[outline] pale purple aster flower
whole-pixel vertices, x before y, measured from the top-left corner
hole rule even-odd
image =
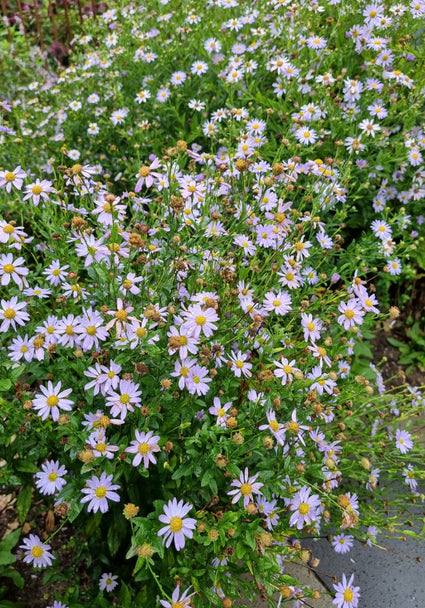
[[[415,472],[413,466],[414,465],[408,464],[403,470],[403,474],[405,479],[405,483],[408,485],[412,492],[413,492],[417,489],[418,483],[416,479],[415,478]]]
[[[44,568],[51,565],[54,558],[53,554],[48,551],[52,547],[47,544],[43,544],[37,535],[30,534],[28,538],[24,539],[23,544],[19,547],[25,551],[23,562],[32,564],[34,568]]]
[[[196,520],[192,518],[184,518],[194,506],[189,503],[185,503],[181,499],[178,503],[175,497],[164,505],[164,514],[159,515],[159,520],[167,525],[158,530],[158,536],[164,536],[163,541],[168,549],[173,541],[177,552],[184,548],[186,537],[191,539],[193,536],[193,531],[196,526]]]
[[[397,429],[396,434],[396,447],[402,454],[406,454],[413,446],[413,442],[410,433],[404,430]]]
[[[374,526],[370,526],[367,528],[366,535],[366,542],[367,546],[372,546],[373,542],[375,542],[378,533],[378,529]]]
[[[284,315],[288,313],[292,309],[291,304],[291,296],[286,292],[278,292],[275,294],[272,290],[265,295],[263,302],[263,306],[266,311],[270,312],[274,312],[278,315]]]
[[[154,170],[161,166],[158,158],[154,158],[154,159],[149,166],[145,165],[141,166],[136,176],[138,179],[134,190],[137,194],[141,190],[143,186],[148,188],[152,186],[154,182],[154,178],[159,175]]]
[[[103,319],[99,312],[90,308],[84,311],[79,323],[75,328],[75,332],[80,335],[81,347],[83,351],[87,351],[93,348],[98,348],[100,341],[105,341],[108,336],[108,332],[103,325]]]
[[[319,331],[323,329],[323,322],[318,318],[313,318],[312,314],[301,313],[301,324],[303,328],[304,335],[304,339],[307,343],[309,340],[313,343],[320,339],[321,335]]]
[[[29,270],[24,266],[25,262],[24,258],[19,257],[14,260],[12,253],[0,255],[0,277],[2,286],[7,286],[12,279],[17,284],[20,290],[28,286],[28,282],[24,277],[28,274]]]
[[[279,361],[273,362],[276,368],[273,372],[276,378],[281,378],[282,385],[288,384],[292,383],[293,379],[293,374],[296,372],[301,373],[301,370],[299,368],[293,367],[297,361],[294,359],[290,361],[286,358],[283,358]]]
[[[351,535],[347,535],[342,534],[333,536],[332,545],[336,553],[340,554],[344,554],[349,552],[353,545],[354,537]]]
[[[0,328],[0,332],[5,332],[11,327],[16,330],[16,324],[23,326],[30,318],[28,314],[25,310],[27,305],[26,302],[22,302],[18,303],[18,298],[14,296],[9,300],[1,300],[0,313],[0,321],[2,320]]]
[[[35,474],[36,482],[36,486],[43,495],[51,495],[61,491],[66,484],[66,480],[62,476],[66,475],[67,471],[64,465],[60,465],[58,461],[51,460],[41,465],[42,471]]]
[[[119,447],[115,445],[111,445],[106,442],[105,430],[102,428],[95,430],[88,438],[88,442],[93,452],[93,454],[96,458],[104,456],[111,461],[114,457],[114,452],[118,451]]]
[[[34,206],[38,206],[40,201],[40,197],[43,201],[49,200],[49,194],[55,192],[51,182],[47,180],[42,180],[36,179],[36,182],[29,184],[26,188],[25,195],[23,198],[24,201],[32,198]]]
[[[209,408],[209,413],[213,415],[217,416],[216,424],[219,426],[226,426],[226,421],[229,416],[227,412],[231,407],[233,403],[229,402],[223,405],[222,406],[219,397],[214,397],[214,405]]]
[[[247,466],[244,471],[240,473],[239,479],[234,479],[230,485],[237,488],[226,493],[231,496],[233,495],[232,504],[234,504],[239,501],[242,496],[243,498],[243,506],[245,507],[254,500],[253,495],[256,494],[262,495],[260,489],[264,484],[260,482],[255,482],[259,475],[258,473],[250,477],[249,473]]]
[[[59,601],[55,600],[52,606],[48,606],[47,608],[67,608],[69,607]]]
[[[352,574],[348,582],[344,573],[342,576],[342,582],[333,585],[336,592],[336,596],[333,602],[338,608],[357,608],[360,596],[360,588],[353,585],[354,578],[354,574]]]
[[[137,407],[141,405],[141,400],[140,396],[142,392],[138,389],[136,384],[129,380],[120,380],[119,386],[117,391],[112,391],[105,397],[107,398],[106,405],[111,408],[111,414],[114,416],[119,416],[123,421],[127,415],[127,411],[133,412],[135,406]]]
[[[191,598],[196,594],[194,593],[188,595],[188,593],[193,586],[188,587],[180,596],[180,585],[177,585],[173,592],[171,599],[172,604],[166,600],[160,600],[160,604],[165,608],[190,608],[190,602]]]
[[[34,347],[31,341],[26,333],[24,337],[18,336],[12,340],[12,343],[9,347],[9,358],[13,361],[17,362],[24,358],[27,362],[31,362],[33,358],[34,352]]]
[[[27,175],[19,165],[12,171],[0,171],[0,188],[4,187],[9,194],[11,192],[12,186],[18,190],[22,189],[23,181],[27,176]]]
[[[335,381],[331,379],[327,373],[323,373],[321,366],[315,366],[307,376],[310,379],[314,381],[309,388],[312,390],[316,390],[319,395],[322,395],[325,390],[329,394],[333,394],[333,390],[337,385]]]
[[[75,331],[76,326],[80,323],[80,318],[70,314],[60,320],[57,327],[58,332],[59,336],[57,342],[63,346],[67,346],[70,348],[74,348],[79,345],[79,337]]]
[[[112,474],[108,476],[103,472],[99,478],[94,476],[86,482],[86,487],[81,490],[85,496],[81,499],[81,503],[89,502],[88,507],[88,512],[92,511],[95,513],[99,510],[103,513],[108,512],[108,499],[116,502],[120,502],[120,497],[114,490],[120,489],[120,486],[112,483],[113,478]]]
[[[177,327],[173,325],[167,333],[168,339],[168,353],[171,355],[178,352],[179,356],[183,359],[189,356],[189,353],[196,354],[198,350],[199,339],[195,338],[192,334],[192,330],[187,328],[186,331],[181,327]]]
[[[65,398],[72,392],[72,389],[67,389],[61,392],[62,383],[60,380],[54,388],[52,381],[48,381],[47,389],[45,386],[40,386],[41,394],[38,392],[33,400],[33,407],[37,412],[40,417],[44,420],[50,415],[54,421],[58,421],[60,414],[60,410],[68,411],[72,410],[73,401]]]
[[[242,353],[240,350],[236,353],[232,351],[228,361],[231,363],[231,368],[235,376],[239,377],[243,376],[248,378],[252,376],[252,372],[250,371],[252,367],[251,363],[247,362],[248,355],[246,353]]]
[[[111,573],[103,573],[99,581],[99,587],[101,591],[107,590],[105,591],[109,592],[114,590],[113,589],[118,585],[117,579],[118,581],[118,576]]]
[[[210,387],[208,385],[212,380],[208,375],[208,369],[204,367],[197,364],[189,369],[186,381],[186,387],[190,394],[204,395],[208,392]]]
[[[204,309],[200,304],[193,304],[186,310],[181,313],[185,320],[180,330],[191,331],[194,338],[199,338],[202,332],[206,337],[210,337],[217,328],[215,322],[219,320],[219,318],[216,312],[213,308],[208,308]]]
[[[119,375],[122,370],[122,367],[111,360],[109,363],[109,368],[103,364],[101,367],[102,373],[98,379],[103,389],[105,394],[111,390],[111,389],[115,390],[118,385],[120,380]]]
[[[264,424],[258,427],[260,431],[261,430],[265,430],[270,431],[276,440],[279,445],[283,445],[285,438],[285,427],[276,420],[276,413],[272,410],[268,410],[266,413],[268,424]]]
[[[93,394],[96,395],[100,393],[105,396],[104,384],[105,380],[101,380],[101,378],[104,373],[103,367],[97,361],[94,366],[89,367],[88,369],[83,372],[86,377],[93,379],[84,385],[84,390],[86,391],[93,388]]]
[[[306,525],[311,525],[312,522],[317,520],[320,514],[321,502],[319,496],[314,494],[310,496],[311,489],[305,486],[303,486],[300,491],[295,493],[289,505],[290,510],[293,511],[289,524],[292,527],[296,526],[299,531]]]
[[[361,325],[363,322],[363,316],[365,315],[365,311],[362,309],[361,304],[358,299],[354,299],[347,302],[341,302],[338,308],[339,312],[342,313],[338,318],[338,323],[343,326],[345,330],[349,330],[352,327],[356,325]]]
[[[141,432],[136,429],[135,433],[136,439],[132,441],[129,447],[125,451],[136,455],[132,463],[135,467],[139,465],[142,460],[145,468],[148,468],[150,463],[156,464],[157,462],[153,452],[159,452],[161,449],[158,444],[161,436],[155,435],[154,436],[152,431],[145,432]]]

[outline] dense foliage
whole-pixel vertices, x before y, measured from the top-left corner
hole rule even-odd
[[[68,529],[76,565],[83,563],[91,581],[80,585],[68,571],[69,585],[49,603],[55,606],[230,606],[232,598],[260,593],[273,604],[313,602],[318,591],[302,587],[285,572],[285,562],[311,560],[302,539],[329,535],[336,552],[347,553],[355,540],[371,545],[404,528],[403,509],[424,499],[419,486],[423,453],[413,428],[425,402],[419,387],[385,385],[369,344],[378,318],[390,326],[400,313],[388,296],[391,285],[401,285],[425,264],[422,208],[425,135],[423,120],[423,3],[312,2],[215,0],[207,2],[150,1],[108,8],[96,19],[86,19],[70,50],[71,65],[65,68],[34,49],[27,50],[16,25],[14,54],[5,40],[1,47],[10,82],[1,82],[0,169],[0,332],[1,482],[7,491],[19,491],[17,506],[21,526],[36,501],[55,514],[53,530],[43,538],[35,527],[8,535],[0,546],[11,582],[24,584],[9,550],[33,567],[61,573],[55,536]],[[334,585],[337,608],[357,608],[361,592],[351,576]]]

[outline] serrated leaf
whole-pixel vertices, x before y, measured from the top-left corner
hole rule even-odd
[[[132,596],[131,598],[131,593],[127,586],[124,582],[122,582],[120,591],[119,596],[119,602],[121,607],[124,608],[128,608],[131,606]]]
[[[0,379],[0,392],[4,392],[10,389],[12,385],[12,383],[10,379]]]

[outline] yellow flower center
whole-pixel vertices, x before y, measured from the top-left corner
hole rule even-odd
[[[194,381],[192,382],[196,384],[200,383],[200,377],[198,376],[194,376],[192,380]]]
[[[112,209],[112,207],[110,203],[106,202],[103,206],[103,210],[107,213],[111,213]]]
[[[11,182],[15,180],[16,176],[13,172],[8,172],[5,174],[5,178],[6,182]]]
[[[8,264],[4,265],[3,269],[5,273],[10,274],[14,272],[15,268],[13,264]]]
[[[244,362],[240,360],[236,360],[235,365],[238,369],[242,369],[244,366]]]
[[[127,394],[125,393],[121,395],[119,400],[121,404],[126,404],[130,402],[130,396]]]
[[[298,506],[298,510],[301,515],[305,515],[310,512],[310,507],[308,503],[304,502],[303,502]]]
[[[144,327],[140,327],[136,330],[136,334],[138,338],[144,337],[147,333],[147,331]]]
[[[4,317],[7,319],[14,319],[16,315],[16,311],[15,310],[11,308],[8,308],[4,310]]]
[[[138,452],[143,455],[147,454],[148,453],[150,448],[149,447],[148,443],[144,442],[143,442],[139,444],[138,448]]]
[[[150,168],[147,166],[140,167],[138,174],[139,172],[140,177],[147,177],[150,173]]]
[[[125,289],[127,290],[131,288],[132,286],[132,281],[128,279],[125,279],[122,284],[124,288]]]
[[[58,477],[57,473],[55,472],[51,472],[48,476],[48,480],[52,482],[56,481],[56,480]]]
[[[65,330],[66,335],[70,336],[73,335],[74,335],[73,327],[71,326],[67,326]]]
[[[101,498],[105,497],[107,492],[107,488],[104,486],[99,486],[95,491],[95,495],[97,498]]]
[[[59,403],[59,399],[56,395],[52,395],[47,398],[46,402],[49,407],[55,407]]]
[[[270,422],[270,428],[275,432],[279,431],[279,424],[276,420],[272,419]]]
[[[205,324],[206,322],[206,317],[203,315],[198,315],[195,319],[196,324],[201,326]]]
[[[34,185],[31,189],[31,190],[34,195],[38,195],[41,194],[42,190],[42,187],[39,185]]]
[[[86,333],[91,336],[95,335],[96,333],[96,327],[93,325],[91,325],[86,328]]]
[[[116,375],[114,371],[110,370],[112,371],[109,371],[107,375],[109,379],[113,379],[115,376]]]
[[[355,312],[351,309],[347,309],[344,313],[345,317],[350,320],[354,318],[355,314]]]
[[[115,316],[119,321],[123,321],[126,320],[128,315],[126,311],[121,309],[121,310],[116,311]]]
[[[32,556],[37,559],[42,557],[44,551],[41,547],[37,545],[32,548],[31,551]]]
[[[251,494],[252,492],[252,485],[248,483],[243,483],[240,488],[240,491],[243,496],[247,496]]]
[[[293,373],[292,372],[292,367],[290,365],[286,365],[283,367],[283,371],[287,374]]]
[[[352,602],[354,595],[351,589],[346,589],[344,592],[343,597],[345,602],[349,603]]]
[[[288,431],[294,434],[298,434],[300,430],[299,425],[297,422],[293,421],[291,421],[287,426]]]
[[[226,416],[225,415],[226,413],[224,409],[223,408],[219,408],[217,411],[217,415],[220,417]]]
[[[280,306],[281,305],[281,301],[277,299],[273,300],[273,306],[276,307]]]
[[[101,453],[105,452],[107,447],[105,443],[104,442],[100,442],[96,444],[95,449],[97,451]]]
[[[175,516],[171,518],[169,525],[170,528],[173,533],[178,532],[183,528],[183,519],[177,516]]]
[[[24,345],[22,347],[21,345],[20,352],[23,353],[24,353],[28,351],[28,347]]]
[[[171,608],[185,608],[185,605],[181,602],[174,602],[171,606]]]
[[[7,234],[12,234],[15,230],[13,226],[9,224],[6,224],[3,228],[3,232]]]
[[[306,326],[309,331],[313,331],[315,328],[315,327],[314,323],[311,322],[306,324],[308,325]]]
[[[318,346],[317,351],[320,356],[321,357],[325,357],[327,352],[325,348],[321,347],[319,347]]]
[[[189,367],[185,366],[182,366],[180,370],[180,373],[185,379],[188,375],[189,371]]]

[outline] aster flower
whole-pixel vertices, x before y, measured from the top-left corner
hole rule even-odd
[[[185,503],[181,499],[178,503],[175,497],[164,506],[164,514],[159,515],[159,520],[166,525],[158,531],[158,536],[163,536],[163,541],[167,548],[174,542],[176,550],[179,551],[185,547],[185,538],[193,538],[193,531],[196,526],[196,519],[185,517],[194,506],[189,503]]]
[[[45,386],[40,386],[41,394],[38,392],[33,400],[33,407],[37,412],[40,417],[44,420],[50,415],[54,421],[58,421],[60,414],[60,410],[68,411],[72,410],[73,401],[65,398],[72,392],[72,389],[67,389],[61,392],[62,384],[60,380],[54,387],[51,381],[48,381],[47,389]]]
[[[230,491],[226,494],[233,496],[231,503],[234,504],[240,500],[243,496],[243,503],[244,509],[251,501],[252,503],[254,499],[253,495],[256,494],[262,495],[260,489],[264,484],[260,482],[255,482],[259,475],[258,473],[250,477],[247,466],[244,471],[240,473],[239,479],[234,479],[230,485],[235,487],[236,489]]]
[[[354,537],[351,535],[347,535],[342,534],[338,535],[335,535],[332,540],[332,545],[336,553],[340,554],[344,554],[349,552],[353,545]]]
[[[133,466],[137,467],[143,459],[143,464],[145,468],[148,468],[150,463],[156,464],[157,462],[153,452],[159,452],[161,449],[158,444],[160,437],[157,435],[153,435],[153,431],[141,432],[136,429],[135,433],[136,439],[132,441],[129,447],[125,451],[129,453],[136,454],[136,456],[133,460]]]
[[[219,318],[216,312],[213,308],[205,308],[198,304],[194,304],[182,312],[182,315],[185,320],[181,328],[183,331],[191,331],[194,338],[198,339],[202,332],[206,337],[210,337],[217,328],[215,322],[219,320]]]
[[[0,307],[0,321],[2,320],[0,327],[0,332],[5,332],[11,327],[16,330],[16,324],[23,326],[30,318],[27,312],[25,311],[26,307],[26,302],[22,302],[18,303],[18,298],[15,296],[8,300],[1,300]]]
[[[86,487],[81,490],[85,496],[81,499],[81,503],[89,502],[88,507],[88,512],[93,511],[95,514],[99,509],[103,514],[109,510],[108,500],[116,502],[120,502],[120,497],[114,490],[120,489],[120,486],[112,483],[113,475],[108,476],[103,471],[100,478],[94,476],[86,482]]]
[[[405,430],[397,429],[396,434],[396,448],[403,454],[405,454],[413,448],[413,442],[411,438],[411,434]]]
[[[107,590],[105,591],[109,592],[113,591],[118,584],[118,576],[111,573],[103,573],[99,580],[99,589],[102,591]]]
[[[270,431],[276,440],[279,445],[283,445],[285,438],[285,427],[276,420],[276,413],[272,410],[268,410],[266,413],[268,424],[264,424],[258,427],[260,431],[261,430],[266,430]]]
[[[293,374],[297,372],[301,374],[301,370],[295,367],[296,360],[294,359],[290,361],[286,358],[283,357],[280,361],[275,361],[274,364],[276,368],[273,372],[276,378],[281,378],[282,385],[291,384],[293,380]]]
[[[51,460],[41,465],[42,471],[35,474],[36,482],[36,486],[42,494],[51,495],[61,491],[66,484],[66,480],[62,476],[66,475],[67,471],[64,465],[60,465],[58,461]]]
[[[292,309],[291,304],[291,296],[286,292],[279,292],[275,294],[274,292],[270,291],[265,295],[263,303],[264,309],[269,312],[274,312],[278,315],[285,315]]]
[[[53,604],[52,605],[47,607],[48,608],[67,608],[69,607],[59,601],[55,600]]]
[[[219,426],[226,426],[226,421],[229,416],[227,412],[231,407],[233,403],[229,402],[223,405],[222,406],[219,397],[214,397],[213,406],[209,408],[209,414],[217,416],[216,424]]]
[[[183,591],[180,596],[180,585],[177,585],[175,588],[171,597],[171,603],[166,600],[160,600],[160,604],[165,608],[189,608],[191,604],[190,603],[191,598],[196,594],[194,593],[187,595],[192,587],[188,587],[185,591]]]
[[[135,406],[138,407],[141,403],[141,392],[135,383],[129,380],[120,380],[119,386],[117,391],[111,391],[107,396],[106,406],[111,407],[111,414],[114,416],[119,416],[123,421],[127,415],[127,411],[133,412]]]
[[[10,193],[13,185],[17,190],[21,190],[23,184],[23,180],[28,176],[19,165],[12,171],[0,171],[0,188],[5,188],[6,192]]]
[[[32,564],[34,568],[43,568],[52,565],[54,557],[49,551],[52,547],[47,544],[43,544],[37,535],[30,534],[28,538],[24,539],[23,544],[19,547],[25,551],[23,561],[26,563]]]
[[[338,608],[357,608],[360,596],[360,588],[353,585],[354,579],[354,574],[352,574],[348,582],[344,573],[342,576],[342,582],[333,585],[336,592],[336,596],[333,602]]]
[[[318,495],[310,495],[311,489],[305,486],[303,486],[299,491],[295,493],[289,505],[290,510],[293,511],[289,524],[292,527],[296,526],[299,531],[306,525],[310,526],[312,522],[317,520],[320,514],[321,502]]]
[[[365,315],[365,311],[362,309],[361,305],[357,299],[346,302],[341,302],[338,308],[339,312],[342,313],[338,318],[338,323],[343,326],[345,330],[349,330],[352,327],[356,325],[361,325],[363,322],[363,316]]]
[[[10,282],[11,279],[17,284],[20,290],[28,286],[28,282],[23,277],[29,273],[28,269],[24,266],[25,262],[24,258],[19,257],[14,260],[12,252],[4,255],[0,255],[0,277],[2,286],[7,286]]]

